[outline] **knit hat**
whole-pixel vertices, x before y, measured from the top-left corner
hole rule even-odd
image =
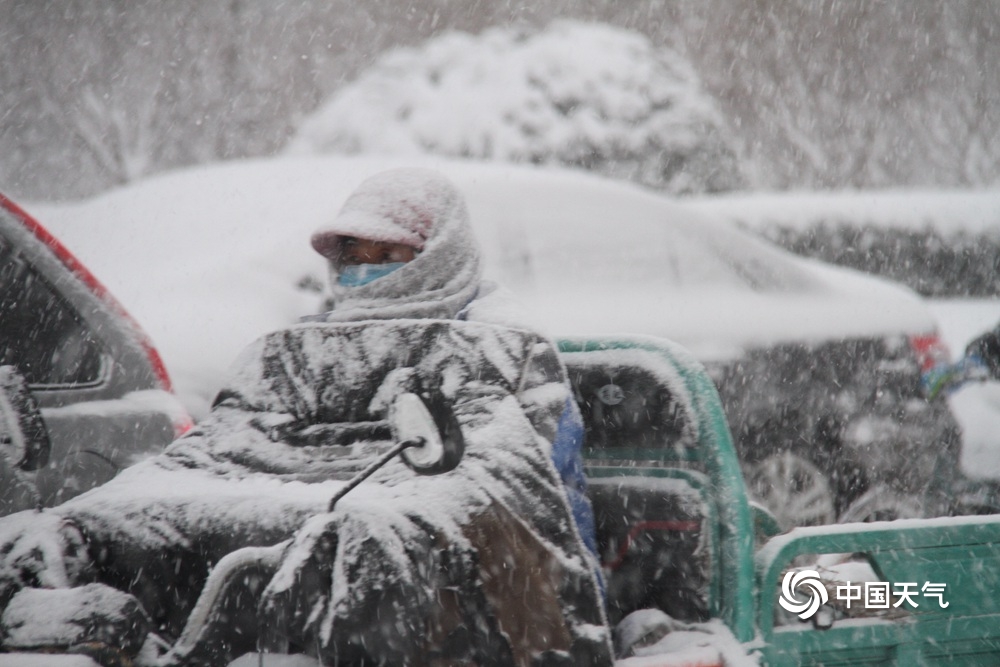
[[[364,181],[347,200],[334,220],[316,231],[311,238],[312,248],[328,259],[335,259],[341,237],[353,237],[375,241],[402,244],[421,250],[431,234],[435,221],[435,213],[445,209],[450,193],[450,184],[434,172],[418,169],[399,169],[377,175]]]

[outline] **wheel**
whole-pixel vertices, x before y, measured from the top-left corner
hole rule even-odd
[[[773,513],[784,531],[797,526],[819,525],[833,523],[836,518],[834,496],[828,476],[810,460],[793,452],[786,450],[771,455],[752,465],[746,476],[750,493]]]
[[[853,502],[839,517],[841,523],[854,522],[892,521],[897,519],[920,518],[924,516],[924,508],[921,499],[916,496],[900,493],[882,484],[877,484],[866,491]]]

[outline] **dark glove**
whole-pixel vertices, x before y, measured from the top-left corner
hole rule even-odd
[[[333,575],[337,546],[337,524],[332,514],[321,514],[307,522],[286,550],[277,572],[263,593],[259,608],[263,632],[258,644],[265,650],[280,652],[287,651],[290,643],[302,643],[303,637],[309,637],[315,644],[315,638],[322,636],[322,623],[328,622],[330,599],[333,586]]]

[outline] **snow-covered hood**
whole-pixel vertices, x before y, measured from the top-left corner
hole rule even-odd
[[[472,235],[467,208],[460,192],[439,172],[426,169],[395,169],[381,172],[365,181],[350,197],[335,219],[316,233],[338,236],[353,236],[378,241],[408,244],[419,249],[416,257],[388,275],[364,285],[347,287],[339,284],[337,266],[330,262],[331,288],[335,309],[327,316],[328,321],[429,317],[453,319],[475,295],[481,278],[480,254]],[[410,236],[399,233],[410,231]]]
[[[203,415],[237,351],[258,336],[321,310],[323,295],[298,287],[326,283],[326,261],[312,250],[308,241],[365,178],[391,167],[423,166],[441,170],[466,197],[473,229],[483,253],[486,274],[511,288],[532,309],[536,322],[551,334],[640,333],[675,338],[703,357],[730,354],[744,347],[783,342],[933,331],[935,322],[915,294],[879,279],[797,258],[720,220],[702,216],[668,199],[633,186],[577,172],[432,159],[321,157],[244,161],[173,172],[72,205],[28,207],[102,280],[153,337],[173,376],[177,389],[194,413]]]

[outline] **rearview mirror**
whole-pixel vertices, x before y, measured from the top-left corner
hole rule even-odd
[[[391,409],[389,419],[394,439],[400,443],[412,443],[399,454],[404,462],[418,474],[428,475],[439,474],[453,470],[459,463],[464,453],[464,439],[455,415],[442,395],[436,394],[426,400],[413,393],[404,393],[397,397]]]
[[[379,469],[398,455],[415,472],[422,475],[435,475],[453,470],[459,463],[464,453],[464,438],[457,420],[447,401],[439,394],[434,394],[428,401],[413,393],[405,393],[398,396],[390,409],[389,421],[395,445],[357,474],[332,497],[328,505],[328,511],[332,512],[339,500]]]
[[[27,471],[37,470],[47,464],[50,448],[50,442],[47,430],[34,398],[29,391],[24,377],[12,366],[0,366],[0,450],[6,457],[11,466]]]

